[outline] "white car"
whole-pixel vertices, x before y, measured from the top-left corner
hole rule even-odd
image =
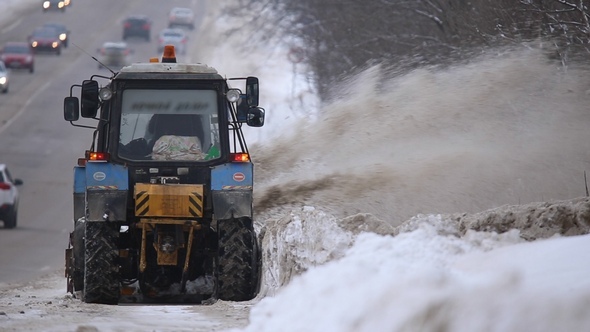
[[[192,30],[194,28],[195,16],[193,10],[189,8],[175,7],[170,10],[169,16],[168,28],[181,27],[187,27]]]
[[[99,70],[103,68],[103,65],[113,70],[118,71],[123,67],[131,64],[131,56],[134,52],[128,46],[127,42],[104,42],[102,47],[98,49],[99,57],[100,64],[98,66]]]
[[[3,93],[7,93],[9,89],[9,73],[3,61],[0,61],[0,91]]]
[[[186,49],[188,38],[184,30],[176,28],[168,28],[161,31],[158,37],[158,53],[162,53],[165,45],[173,45],[179,54],[186,54]]]
[[[13,179],[10,174],[6,165],[4,164],[0,164],[0,218],[4,223],[4,228],[10,229],[16,227],[17,223],[17,217],[19,197],[19,193],[17,187],[23,184],[22,179]]]

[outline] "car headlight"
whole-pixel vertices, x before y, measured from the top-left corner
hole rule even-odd
[[[52,44],[52,48],[57,48],[59,45],[59,43],[57,42],[53,42]]]
[[[38,42],[37,41],[33,41],[31,45],[33,47],[37,47],[38,46]]]
[[[7,81],[7,77],[0,77],[0,84],[4,85],[4,83],[5,85]]]
[[[59,35],[59,39],[63,41],[65,40],[67,36],[66,33],[63,33]]]
[[[45,1],[43,4],[43,8],[47,9],[48,8],[50,7],[50,3],[49,1]]]

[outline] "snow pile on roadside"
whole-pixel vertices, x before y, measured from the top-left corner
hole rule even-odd
[[[309,206],[287,212],[283,208],[270,210],[263,214],[264,226],[261,227],[260,235],[263,251],[263,268],[262,289],[258,298],[272,295],[298,275],[314,267],[344,257],[347,249],[354,243],[356,238],[364,233],[397,236],[423,229],[425,224],[430,225],[438,236],[460,239],[469,243],[479,250],[489,250],[506,245],[563,235],[569,236],[590,234],[590,196],[566,201],[533,203],[516,206],[504,206],[473,214],[437,215],[416,215],[397,227],[393,227],[370,214],[359,214],[340,219],[320,210]]]
[[[258,298],[273,295],[281,287],[288,284],[292,278],[311,268],[342,257],[353,241],[353,234],[339,227],[336,218],[310,207],[304,207],[275,220],[270,218],[265,220],[266,223],[260,234],[263,253],[263,272],[261,289]]]
[[[569,236],[590,234],[590,196],[567,201],[532,203],[520,206],[505,206],[474,214],[438,215],[417,215],[395,228],[369,214],[359,214],[340,219],[313,207],[294,208],[288,214],[281,209],[273,209],[262,217],[265,223],[260,232],[263,254],[264,273],[262,281],[262,289],[259,298],[275,294],[282,287],[288,285],[293,278],[312,268],[344,257],[356,238],[364,233],[397,236],[423,229],[427,225],[440,236],[460,239],[472,244],[477,249],[486,251],[506,245],[564,235]],[[273,219],[270,215],[278,216]]]
[[[514,206],[504,206],[473,214],[457,214],[453,218],[459,225],[460,229],[465,230],[471,229],[481,231],[503,232],[515,228],[520,230],[521,237],[528,240],[533,240],[552,237],[556,234],[568,236],[590,234],[590,197],[582,197],[563,201],[534,203]]]
[[[273,297],[265,297],[252,308],[248,327],[239,331],[417,331],[437,331],[443,329],[454,331],[524,331],[588,330],[590,326],[586,308],[590,302],[590,281],[585,277],[590,271],[586,256],[579,254],[590,250],[590,235],[542,240],[525,244],[517,229],[504,233],[467,231],[462,238],[457,237],[454,223],[439,216],[431,215],[414,218],[415,229],[395,236],[362,233],[356,237],[352,246],[343,256],[296,276]]]

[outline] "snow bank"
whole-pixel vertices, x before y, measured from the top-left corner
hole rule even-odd
[[[400,331],[524,331],[587,330],[590,326],[586,308],[590,301],[590,284],[585,277],[590,271],[586,256],[578,254],[590,249],[589,235],[524,243],[516,230],[502,234],[469,231],[462,239],[449,232],[448,224],[438,216],[424,216],[416,229],[393,237],[367,233],[360,234],[343,257],[310,270],[296,277],[273,297],[266,297],[251,309],[250,326],[239,331]]]

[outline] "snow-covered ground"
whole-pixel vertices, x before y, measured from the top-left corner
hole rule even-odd
[[[575,175],[590,169],[590,116],[586,105],[590,104],[589,76],[582,69],[554,67],[534,50],[522,50],[506,55],[498,54],[442,71],[423,69],[382,83],[377,67],[352,80],[339,100],[320,109],[306,84],[304,70],[287,62],[284,49],[258,49],[256,61],[245,58],[239,67],[221,54],[232,54],[219,48],[198,57],[230,76],[258,73],[268,118],[266,126],[249,132],[258,144],[251,147],[257,166],[257,222],[263,246],[264,272],[261,294],[248,303],[218,302],[195,310],[194,306],[108,306],[83,304],[65,293],[65,278],[57,272],[34,283],[0,288],[0,331],[319,331],[590,331],[590,208],[590,198],[584,196],[584,183]],[[216,19],[204,27],[210,32],[228,24]],[[201,313],[223,318],[224,325],[209,321]],[[240,37],[227,42],[235,47]]]

